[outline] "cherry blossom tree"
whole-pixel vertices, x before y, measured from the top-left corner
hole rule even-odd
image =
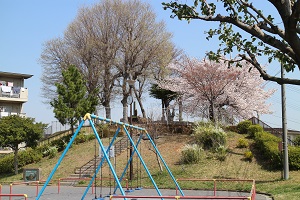
[[[206,117],[212,121],[216,121],[218,117],[230,116],[231,119],[247,119],[257,114],[265,114],[270,113],[269,105],[265,102],[276,90],[265,90],[264,87],[263,80],[257,70],[253,70],[249,71],[250,64],[246,62],[239,63],[244,67],[228,67],[228,63],[219,63],[207,60],[201,60],[185,57],[185,58],[169,65],[168,68],[171,72],[169,76],[161,81],[160,80],[159,86],[181,94],[184,102],[185,111],[199,116],[200,115]]]

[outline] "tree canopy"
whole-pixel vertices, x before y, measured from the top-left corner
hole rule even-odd
[[[72,132],[74,132],[74,126],[80,119],[83,116],[87,113],[93,113],[98,102],[96,95],[97,92],[91,93],[87,93],[85,82],[82,76],[76,66],[70,65],[67,69],[62,71],[63,78],[62,83],[56,83],[57,91],[58,96],[50,102],[51,105],[54,109],[55,118],[57,118],[61,124],[65,125],[66,124],[70,124]]]
[[[254,71],[250,73],[248,71],[250,64],[245,62],[241,63],[243,67],[239,68],[234,67],[228,68],[228,64],[218,63],[213,61],[193,59],[186,57],[179,62],[173,63],[168,66],[168,69],[173,72],[171,76],[167,77],[159,83],[159,86],[165,89],[171,90],[183,95],[184,105],[186,111],[195,115],[204,117],[214,121],[221,117],[227,116],[227,118],[242,119],[247,119],[258,113],[263,114],[270,113],[269,106],[265,101],[274,93],[274,90],[265,91],[264,88],[263,81],[260,77],[258,72]]]
[[[184,19],[189,21],[194,19],[212,22],[219,22],[219,27],[216,29],[211,29],[207,31],[207,39],[217,36],[220,42],[220,48],[215,52],[208,53],[210,59],[217,60],[228,60],[229,64],[234,64],[240,66],[239,62],[243,60],[249,62],[253,67],[257,69],[264,80],[274,81],[280,84],[286,83],[300,85],[300,79],[281,78],[270,74],[263,68],[262,62],[262,57],[267,58],[269,64],[275,60],[285,68],[288,72],[300,69],[300,40],[299,36],[300,30],[299,24],[300,16],[300,1],[288,0],[268,0],[261,1],[239,0],[192,0],[188,2],[181,3],[177,0],[163,3],[164,9],[170,9],[173,14],[171,17],[177,17],[181,20]],[[237,52],[236,56],[224,59],[225,57]]]
[[[157,98],[155,99],[160,99],[162,103],[162,121],[166,120],[165,119],[165,111],[167,116],[168,121],[169,121],[173,119],[171,115],[173,115],[171,114],[169,106],[171,101],[176,99],[178,96],[179,95],[175,92],[170,90],[164,89],[158,86],[158,84],[152,84],[152,85],[149,91],[149,95],[152,97]]]
[[[39,140],[43,137],[43,132],[47,125],[42,123],[36,123],[33,118],[27,118],[16,115],[12,115],[0,118],[0,147],[8,147],[12,149],[14,153],[14,160],[15,174],[19,173],[18,172],[18,152],[21,147],[25,148],[26,147],[36,147]]]
[[[143,92],[147,86],[150,79],[164,68],[172,59],[175,54],[175,47],[171,40],[172,34],[166,30],[165,22],[156,20],[156,16],[149,4],[138,0],[103,0],[90,7],[84,7],[80,8],[77,16],[68,27],[62,38],[56,38],[46,42],[41,57],[41,62],[43,66],[43,73],[41,78],[43,85],[42,94],[46,101],[51,100],[56,97],[55,83],[60,82],[62,78],[61,73],[70,63],[76,65],[86,80],[88,92],[94,91],[95,88],[99,89],[98,97],[100,104],[106,108],[106,117],[110,119],[110,105],[116,97],[121,97],[123,106],[123,118],[127,120],[127,99],[129,92],[128,79],[136,80],[136,84],[133,87],[136,97],[140,105],[142,112],[144,112],[141,101]]]

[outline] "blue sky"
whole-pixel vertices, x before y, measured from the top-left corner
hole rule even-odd
[[[35,75],[31,78],[25,81],[25,85],[29,90],[29,100],[25,105],[24,111],[29,117],[33,117],[39,122],[49,123],[56,120],[49,106],[42,103],[41,92],[41,82],[40,80],[42,68],[38,61],[43,47],[43,43],[49,40],[63,35],[64,31],[68,25],[76,16],[79,7],[92,5],[98,1],[92,0],[53,0],[49,1],[33,0],[0,0],[0,22],[1,26],[0,39],[0,71],[30,74]],[[148,1],[152,6],[157,15],[157,20],[163,20],[166,22],[168,31],[173,32],[173,41],[177,46],[185,51],[188,55],[199,58],[203,58],[206,51],[217,49],[218,44],[216,40],[208,42],[205,38],[204,31],[216,25],[199,21],[193,21],[189,24],[184,21],[180,21],[176,19],[170,19],[170,12],[162,9],[161,0]],[[287,100],[288,128],[300,130],[300,120],[299,122],[300,106],[299,102],[300,96],[300,86],[287,86]],[[274,127],[281,127],[281,122],[280,90],[268,101],[273,104],[272,109],[275,112],[271,115],[260,116],[265,121],[270,125]],[[275,74],[279,71],[279,66],[271,66],[270,74]],[[271,88],[279,88],[279,86],[270,82],[266,85]],[[295,72],[289,76],[299,77],[299,73]]]

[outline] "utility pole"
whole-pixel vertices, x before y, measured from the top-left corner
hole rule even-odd
[[[288,153],[287,134],[287,129],[286,110],[286,99],[285,88],[285,84],[282,84],[281,87],[282,105],[282,126],[283,134],[282,132],[283,152],[283,177],[281,177],[285,180],[288,180],[289,178],[289,168],[288,157]],[[283,79],[285,75],[285,71],[283,66],[281,63],[281,78]]]

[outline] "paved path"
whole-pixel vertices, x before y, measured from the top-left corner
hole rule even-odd
[[[57,186],[48,186],[44,191],[40,199],[41,200],[80,200],[85,192],[86,187],[61,186],[59,195]],[[14,185],[12,188],[12,193],[17,194],[27,194],[29,200],[36,200],[37,187],[35,186]],[[158,196],[155,189],[144,189],[140,190],[136,190],[132,192],[125,194],[127,195],[154,196]],[[214,192],[210,191],[186,190],[183,190],[185,196],[212,196]],[[216,196],[248,196],[250,193],[236,192],[230,192],[218,191]],[[100,188],[96,188],[97,197],[100,197],[100,193],[102,193],[102,197],[106,200],[110,199],[104,196],[110,193],[110,188],[104,188],[100,192]],[[160,189],[161,195],[175,196],[175,190]],[[256,200],[271,200],[270,196],[259,194],[257,194]],[[9,194],[11,188],[7,185],[2,185],[2,194]],[[95,199],[95,194],[92,194],[92,190],[91,188],[84,199],[90,200]],[[25,197],[13,197],[12,200],[23,200]],[[129,200],[143,200],[145,199],[139,198],[126,198]],[[2,197],[2,200],[8,200],[10,197]],[[37,189],[41,190],[41,186]],[[158,198],[150,198],[153,200]]]

